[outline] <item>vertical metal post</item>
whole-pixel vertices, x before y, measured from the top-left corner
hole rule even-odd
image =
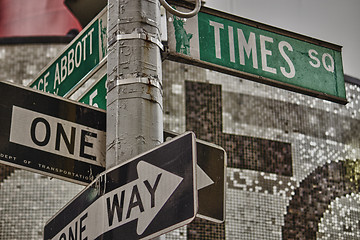
[[[160,50],[162,46],[160,38],[160,5],[159,0],[108,0],[108,35],[107,98],[107,136],[106,169],[111,168],[137,155],[158,145],[163,142],[162,74]]]
[[[160,48],[162,47],[160,37],[160,5],[159,0],[108,0],[108,37],[107,94],[107,113],[106,168],[108,169],[158,145],[163,142],[162,74]]]

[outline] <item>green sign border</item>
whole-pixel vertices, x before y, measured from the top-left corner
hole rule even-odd
[[[319,53],[318,60],[322,61],[320,54],[323,54],[325,48],[335,58],[335,69],[333,78],[326,78],[323,83],[316,82],[317,78],[311,79],[306,79],[304,84],[292,82],[285,78],[281,78],[275,77],[270,74],[262,72],[260,76],[259,71],[254,71],[244,68],[242,69],[236,66],[219,62],[213,57],[205,56],[201,50],[201,46],[199,46],[199,55],[195,58],[188,55],[186,48],[178,49],[173,49],[175,44],[170,41],[176,40],[171,38],[176,33],[171,33],[168,27],[169,47],[167,54],[167,59],[174,61],[193,65],[258,82],[288,90],[331,101],[342,104],[347,104],[344,77],[341,56],[341,51],[342,47],[331,43],[326,42],[302,35],[236,16],[218,11],[210,8],[202,7],[198,17],[199,27],[200,28],[201,16],[206,16],[209,18],[220,20],[225,22],[230,22],[234,25],[244,26],[252,31],[256,31],[257,36],[262,33],[267,36],[273,38],[276,43],[280,41],[276,37],[294,44],[301,44],[301,47],[306,46],[310,46]],[[174,5],[187,8],[192,10],[193,5],[180,1],[168,0]],[[189,36],[188,42],[194,41],[190,33],[184,32],[185,36]],[[204,44],[215,40],[201,39]],[[302,69],[302,75],[307,74],[307,69]],[[245,40],[249,39],[245,32],[249,32],[244,30]],[[284,64],[285,70],[288,71],[288,65]],[[184,25],[190,24],[190,19],[189,22],[184,21]],[[258,56],[259,66],[261,65],[261,60]],[[200,34],[201,29],[199,31],[199,38],[204,35]],[[210,46],[202,46],[203,50]],[[281,55],[273,50],[273,54]],[[236,30],[234,27],[234,35],[237,35]],[[251,57],[245,60],[251,62]],[[285,54],[291,54],[288,50]],[[272,64],[269,59],[268,65]],[[301,67],[305,66],[307,64],[302,64]],[[304,51],[302,48],[299,52]],[[281,69],[277,69],[279,73]],[[284,47],[285,51],[288,48]],[[321,71],[325,71],[323,68]]]
[[[64,49],[61,53],[56,56],[37,76],[28,86],[32,88],[60,96],[64,96],[95,68],[97,67],[106,56],[107,46],[107,8],[104,8]]]

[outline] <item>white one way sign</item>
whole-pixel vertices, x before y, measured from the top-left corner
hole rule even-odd
[[[76,197],[47,223],[44,230],[44,239],[66,240],[71,239],[147,239],[157,236],[191,222],[195,216],[197,211],[196,166],[195,136],[191,133],[187,133],[148,152],[133,159],[122,165],[109,170],[102,174]]]

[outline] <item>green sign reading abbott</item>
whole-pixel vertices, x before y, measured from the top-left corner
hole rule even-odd
[[[341,51],[341,47],[331,44],[255,22],[205,8],[195,17],[185,20],[173,16],[173,21],[168,23],[168,30],[170,54],[171,59],[184,61],[237,76],[298,92],[344,104],[346,100]]]
[[[106,57],[107,43],[107,12],[105,8],[86,28],[82,30],[76,38],[67,46],[65,50],[46,67],[42,71],[36,79],[30,83],[30,87],[46,92],[55,94],[60,96],[64,96],[67,93],[85,76],[95,67],[99,64],[102,59]]]

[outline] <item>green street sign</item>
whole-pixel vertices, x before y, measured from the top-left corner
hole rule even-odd
[[[344,104],[347,103],[346,99],[341,50],[339,46],[287,31],[203,7],[197,16],[185,20],[172,15],[168,24],[169,59],[196,65],[278,87]],[[181,6],[176,9],[182,10]]]
[[[94,20],[90,22],[88,26],[82,30],[74,40],[47,66],[39,74],[29,85],[31,87],[46,92],[55,94],[60,96],[64,96],[75,86],[93,69],[106,57],[107,45],[107,10],[106,8],[100,12]]]
[[[107,76],[105,73],[98,81],[94,82],[92,86],[90,86],[88,90],[85,92],[83,94],[78,100],[80,102],[90,105],[106,110],[106,96],[107,92],[106,85]]]

